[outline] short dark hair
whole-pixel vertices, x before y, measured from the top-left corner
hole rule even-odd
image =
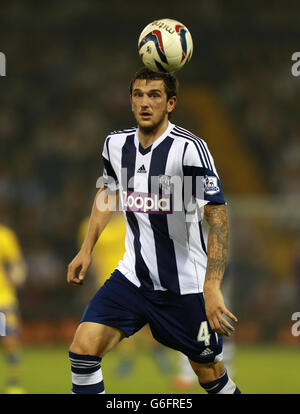
[[[168,100],[173,96],[177,96],[179,83],[177,79],[173,74],[169,73],[159,72],[155,72],[151,70],[146,67],[144,67],[135,73],[130,83],[130,95],[132,95],[132,91],[134,82],[139,79],[140,80],[161,80],[164,82],[167,99]]]

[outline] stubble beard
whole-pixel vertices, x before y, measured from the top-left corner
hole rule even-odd
[[[165,118],[165,114],[162,114],[161,118],[155,123],[151,125],[148,125],[144,126],[138,123],[138,126],[141,132],[146,135],[151,135],[155,133],[159,128],[163,122]]]

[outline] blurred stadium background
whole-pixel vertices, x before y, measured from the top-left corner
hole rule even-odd
[[[93,289],[89,281],[80,291],[66,284],[66,267],[77,251],[79,223],[89,213],[96,188],[96,181],[102,172],[101,150],[104,139],[111,130],[120,129],[134,124],[129,105],[128,89],[130,77],[141,65],[137,52],[138,33],[155,18],[170,17],[184,22],[191,31],[194,42],[194,54],[190,64],[177,74],[180,84],[179,104],[173,120],[206,140],[214,156],[227,198],[231,224],[231,247],[228,274],[232,310],[239,318],[236,340],[236,380],[243,391],[251,393],[300,393],[300,384],[296,369],[300,367],[299,346],[300,338],[291,335],[292,314],[300,310],[300,192],[300,124],[299,115],[300,79],[291,75],[291,55],[299,49],[299,3],[290,1],[261,2],[256,0],[243,2],[215,0],[150,2],[146,4],[136,1],[47,1],[39,2],[15,0],[1,4],[1,50],[7,58],[7,76],[0,78],[0,221],[12,227],[18,235],[29,270],[27,282],[19,292],[23,322],[22,337],[24,345],[24,385],[29,393],[69,393],[70,379],[67,350],[77,324]],[[136,370],[122,380],[113,374],[118,351],[108,356],[102,364],[108,393],[175,393],[170,380],[160,374],[143,345],[137,353]],[[198,386],[186,392],[201,392]],[[176,367],[176,355],[169,351]],[[0,368],[0,381],[4,372]]]

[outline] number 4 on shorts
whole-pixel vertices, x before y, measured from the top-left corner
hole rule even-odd
[[[201,322],[197,338],[197,341],[203,341],[205,346],[209,346],[210,344],[210,336],[208,328],[208,322],[206,321],[202,321],[204,322]]]

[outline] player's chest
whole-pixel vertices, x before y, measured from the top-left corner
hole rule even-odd
[[[150,192],[151,188],[157,187],[161,189],[168,186],[172,178],[177,177],[182,177],[182,156],[176,147],[170,147],[162,151],[162,146],[156,148],[144,151],[137,150],[134,157],[123,158],[122,169],[120,172],[120,181],[128,187],[134,189],[134,191],[143,191]]]

